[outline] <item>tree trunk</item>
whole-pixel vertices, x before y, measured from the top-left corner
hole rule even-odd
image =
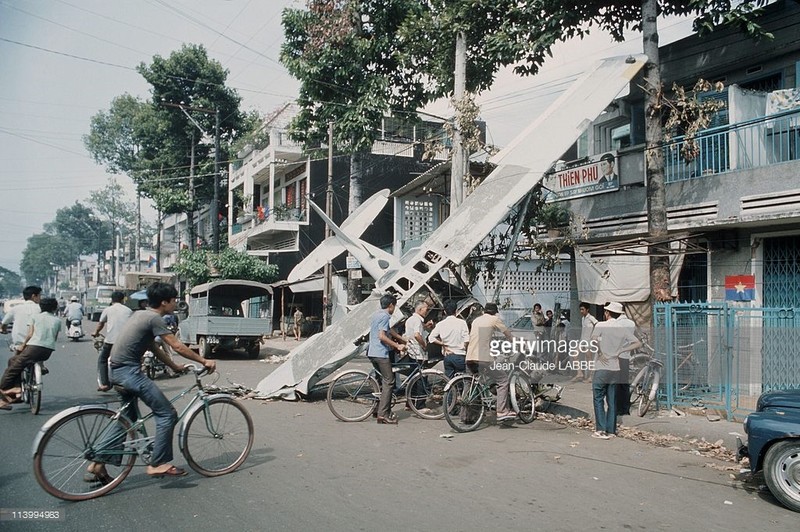
[[[355,152],[351,154],[349,198],[348,207],[348,214],[352,214],[356,208],[361,205],[362,201],[363,166],[364,156],[364,152]],[[350,268],[350,264],[354,259],[348,254],[348,268],[347,301],[348,305],[355,305],[361,302],[361,286],[360,269]]]
[[[646,137],[645,166],[647,187],[648,231],[654,240],[664,240],[668,233],[665,187],[663,146],[663,129],[661,113],[656,110],[661,90],[661,82],[659,56],[659,40],[657,26],[658,4],[657,0],[642,0],[642,24],[644,52],[648,57],[648,61],[644,67],[643,74],[647,92],[645,106],[645,133]],[[671,299],[668,245],[657,243],[649,246],[650,262],[650,288],[653,302],[664,301]]]

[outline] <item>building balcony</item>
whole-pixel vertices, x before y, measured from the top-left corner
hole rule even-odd
[[[265,215],[263,219],[249,214],[238,218],[232,226],[229,241],[230,246],[253,255],[266,255],[273,252],[287,252],[300,250],[298,240],[300,227],[308,224],[307,213],[299,209],[286,209],[276,208],[272,215]]]
[[[695,139],[700,152],[694,160],[686,162],[680,154],[684,139],[678,138],[664,148],[666,192],[668,226],[670,231],[713,232],[735,227],[786,227],[800,222],[800,182],[794,177],[800,174],[800,109],[794,109],[702,131]],[[619,190],[568,200],[567,207],[582,219],[591,239],[600,239],[647,234],[647,201],[642,146],[621,150],[617,157],[620,185]]]

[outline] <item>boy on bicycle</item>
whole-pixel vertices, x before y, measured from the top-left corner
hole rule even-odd
[[[155,383],[145,376],[141,369],[144,352],[153,347],[156,337],[160,336],[163,342],[183,357],[201,364],[210,371],[216,370],[216,363],[197,354],[179,340],[167,326],[163,317],[174,312],[177,306],[177,291],[173,285],[157,282],[148,287],[147,292],[149,308],[133,313],[123,326],[111,350],[110,360],[111,382],[124,388],[122,395],[124,401],[131,401],[124,414],[132,421],[138,420],[138,399],[142,400],[154,413],[156,424],[156,434],[150,463],[146,471],[149,476],[185,476],[186,471],[171,464],[173,457],[172,437],[177,420],[177,412]],[[91,462],[86,478],[87,482],[99,482],[105,484],[112,481],[102,462]],[[183,371],[183,367],[177,364],[161,350],[153,351],[168,367],[177,372]],[[108,438],[117,437],[111,433]]]
[[[42,362],[49,359],[55,348],[56,340],[61,329],[61,322],[55,315],[58,308],[57,300],[53,298],[42,298],[39,304],[41,312],[32,316],[27,335],[20,346],[18,353],[11,357],[8,363],[8,367],[0,380],[0,392],[2,396],[0,403],[0,410],[11,410],[11,403],[18,402],[21,391],[21,376],[24,368],[37,362]]]

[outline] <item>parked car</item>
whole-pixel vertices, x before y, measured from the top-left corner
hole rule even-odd
[[[747,446],[739,440],[738,458],[749,457],[751,474],[763,470],[764,478],[771,493],[784,505],[791,510],[800,512],[800,389],[764,393],[758,399],[756,412],[748,415],[744,422],[744,429],[748,436]]]

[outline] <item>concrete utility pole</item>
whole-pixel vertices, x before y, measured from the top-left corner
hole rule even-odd
[[[212,223],[212,234],[213,252],[219,253],[220,244],[219,223],[219,211],[220,165],[220,113],[217,107],[215,110],[215,155],[214,182],[213,201],[210,214]]]
[[[333,122],[330,122],[328,129],[328,167],[326,197],[326,214],[330,220],[332,217],[333,191]],[[329,260],[324,267],[324,284],[323,307],[323,331],[330,325],[332,305],[331,297],[332,279],[332,266]],[[325,237],[326,239],[332,235],[332,230],[326,223],[325,230]]]
[[[468,155],[464,148],[462,135],[456,122],[454,129],[451,174],[450,215],[454,212],[463,201],[464,196],[463,187],[464,177],[467,171]],[[461,102],[465,94],[466,82],[466,43],[464,33],[458,32],[456,39],[454,83],[454,93],[453,97],[456,102]]]

